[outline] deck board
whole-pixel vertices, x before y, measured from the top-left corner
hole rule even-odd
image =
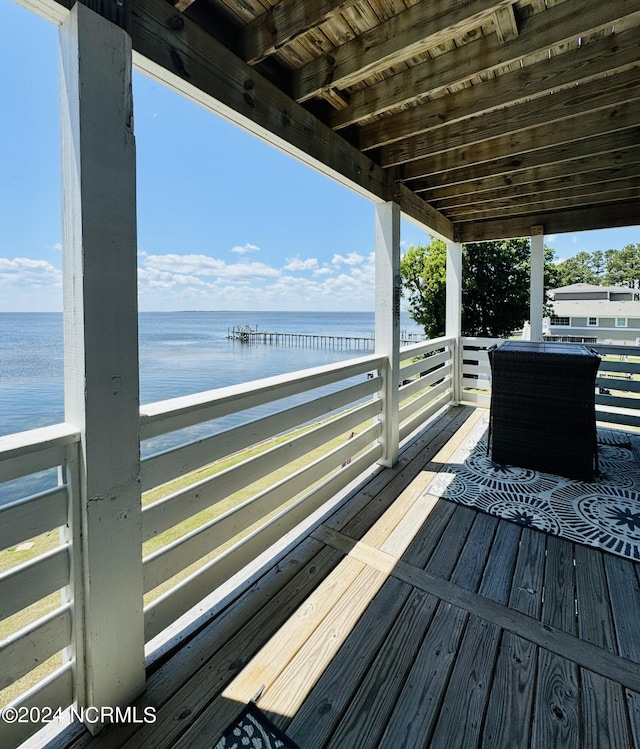
[[[383,673],[390,687],[388,697],[392,699],[392,689],[397,670],[404,676],[402,665],[405,653],[410,653],[416,617],[431,617],[438,600],[420,591],[412,591],[412,587],[392,577],[385,584],[384,588],[393,598],[390,604],[383,598],[380,606],[371,606],[355,628],[353,634],[345,644],[339,658],[334,659],[317,683],[300,709],[287,728],[287,732],[294,740],[307,749],[320,749],[334,732],[348,710],[357,714],[360,699],[357,695],[364,676],[372,669],[373,682]],[[428,606],[420,605],[428,599]],[[396,651],[399,643],[402,649]]]
[[[466,749],[477,746],[481,738],[481,733],[488,697],[490,684],[499,647],[501,631],[499,627],[475,615],[471,615],[456,660],[432,739],[433,746],[446,746],[452,749]],[[465,705],[464,711],[460,712],[460,705]]]
[[[449,675],[454,665],[456,656],[469,616],[467,612],[448,603],[441,602],[433,619],[410,672],[380,744],[381,749],[394,749],[399,746],[408,747],[428,746],[430,737],[439,715],[441,703],[449,680]]]
[[[540,648],[538,662],[538,673],[532,732],[532,743],[537,746],[554,746],[579,749],[580,744],[578,684],[579,672],[575,664],[559,655]],[[573,635],[577,628],[575,605],[574,554],[573,545],[549,535],[546,540],[547,556],[545,573],[542,618],[543,622]]]
[[[541,649],[539,650],[537,686],[532,731],[532,744],[536,747],[565,747],[569,749],[580,749],[581,745],[580,727],[579,680],[579,669],[574,663],[554,653]]]
[[[469,408],[453,409],[409,445],[395,470],[380,470],[305,540],[210,620],[174,653],[157,665],[138,704],[158,707],[156,725],[110,727],[94,739],[86,733],[73,743],[73,749],[169,749],[210,749],[226,725],[261,688],[258,705],[304,749],[418,748],[547,749],[551,747],[640,747],[640,640],[637,636],[640,611],[639,565],[431,496],[425,489],[473,430],[483,412]]]
[[[437,599],[421,591],[413,590],[394,627],[377,655],[371,669],[353,697],[344,716],[330,738],[332,746],[366,747],[377,745],[386,727],[387,720],[397,700],[416,657],[424,631],[432,619],[437,605]],[[302,746],[309,746],[294,730],[291,734]]]

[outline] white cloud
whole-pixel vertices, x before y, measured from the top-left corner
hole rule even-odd
[[[233,264],[202,254],[153,254],[139,251],[139,308],[144,311],[197,309],[260,310],[372,310],[374,302],[374,253],[367,256],[354,254],[347,257],[350,261],[338,265],[322,264],[316,259],[291,258],[284,269],[242,259]],[[0,258],[0,309],[20,311],[62,309],[62,272],[46,261],[26,258]]]
[[[318,269],[319,264],[317,258],[310,258],[306,260],[302,260],[298,257],[289,260],[282,270],[295,271],[314,270]]]
[[[175,254],[159,255],[152,255],[144,254],[142,258],[145,269],[161,271],[176,275],[190,275],[199,277],[236,278],[240,279],[250,277],[269,278],[280,276],[280,271],[263,263],[255,262],[244,262],[228,264],[224,261],[205,255],[199,254],[179,255]]]
[[[260,247],[247,243],[243,246],[234,246],[231,251],[238,254],[245,254],[260,251]]]
[[[58,286],[62,285],[62,271],[45,260],[37,260],[21,257],[17,257],[12,260],[5,258],[0,258],[0,286],[33,286],[37,287]]]
[[[358,253],[354,252],[350,252],[346,257],[342,255],[338,254],[334,254],[331,262],[336,266],[343,265],[355,266],[360,264],[364,261],[364,257]]]
[[[552,234],[548,235],[545,235],[544,240],[551,243],[554,242],[556,240],[558,235],[556,234]]]

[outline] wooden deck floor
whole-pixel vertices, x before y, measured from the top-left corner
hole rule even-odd
[[[468,434],[481,414],[470,408],[456,408],[405,450],[397,469],[383,471],[150,676],[147,692],[139,704],[158,708],[156,724],[114,726],[92,739],[86,733],[74,741],[72,749],[211,748],[226,725],[262,687],[258,705],[304,749],[337,748],[517,749],[521,748],[640,749],[640,565],[423,494],[438,469]]]

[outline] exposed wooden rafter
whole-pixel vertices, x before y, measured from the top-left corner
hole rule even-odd
[[[275,52],[297,37],[319,26],[340,12],[355,4],[358,0],[282,0],[267,11],[248,24],[244,30],[244,56],[246,61],[252,64],[259,62]],[[186,3],[190,0],[180,0]]]
[[[518,24],[515,16],[513,4],[505,8],[501,8],[497,10],[494,16],[494,20],[496,28],[496,33],[500,42],[503,43],[517,38],[519,34]]]
[[[589,4],[573,0],[289,0],[179,0],[175,7],[165,0],[125,0],[131,6],[131,36],[138,66],[192,99],[375,200],[396,200],[406,215],[443,236],[468,241],[529,234],[532,225],[544,225],[546,231],[575,231],[640,222],[638,183],[640,172],[640,0],[614,0]],[[57,23],[64,18],[72,0],[19,0]],[[110,0],[85,0],[93,6]]]
[[[501,0],[491,3],[481,0],[451,3],[447,0],[439,0],[427,4],[419,3],[333,51],[307,64],[295,73],[293,96],[300,102],[317,95],[326,87],[344,87],[392,66],[442,43],[479,25],[502,7],[509,5],[509,0]]]
[[[570,11],[570,4],[562,3],[545,12],[532,16],[524,23],[522,35],[518,39],[502,44],[494,34],[478,39],[353,93],[348,109],[332,114],[331,125],[338,128],[402,107],[470,80],[482,73],[491,77],[500,69],[515,63],[520,67],[520,60],[527,71],[531,66],[530,60],[542,57],[540,61],[551,62],[548,58],[548,50],[558,45],[572,43],[572,49],[577,49],[577,41],[586,29],[594,30],[606,25],[613,26],[618,18],[619,7],[614,4],[604,3],[588,6],[580,16]],[[544,69],[546,87],[557,86],[554,69]],[[576,59],[564,61],[564,67],[576,67]],[[628,34],[637,43],[637,29],[633,28]],[[586,58],[593,52],[589,44],[584,50]],[[583,74],[577,69],[575,75],[579,79]],[[640,1],[634,4],[640,14]],[[560,62],[565,55],[552,58]],[[607,70],[605,59],[602,70]],[[614,41],[609,39],[608,44],[613,45]],[[595,55],[602,53],[599,47]],[[619,33],[614,39],[619,40]]]

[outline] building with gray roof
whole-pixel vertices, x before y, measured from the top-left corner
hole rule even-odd
[[[545,326],[545,339],[550,340],[627,345],[640,345],[640,289],[614,286],[602,286],[580,283],[552,290],[548,292],[552,315]]]

